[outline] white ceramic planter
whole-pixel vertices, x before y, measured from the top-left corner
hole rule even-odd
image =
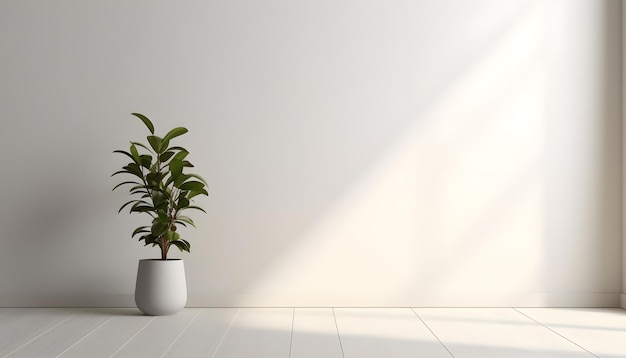
[[[184,265],[183,260],[177,259],[160,260],[158,259],[145,259],[139,261],[135,294],[135,301],[137,306],[144,314],[157,316],[174,314],[181,310],[185,306],[187,299],[187,292]]]

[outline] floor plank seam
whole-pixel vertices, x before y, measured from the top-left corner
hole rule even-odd
[[[214,358],[219,350],[225,338],[229,331],[237,316],[240,311],[240,308],[237,308],[237,311],[236,311],[227,328],[222,336],[213,353],[210,358]]]
[[[203,308],[201,308],[194,316],[190,321],[181,331],[176,337],[173,341],[161,355],[159,358],[161,358],[165,356],[171,349],[178,340],[187,330],[196,319],[203,310]]]
[[[92,334],[111,320],[114,317],[110,317],[87,334],[71,345],[54,358],[58,358],[70,350],[86,338]]]
[[[332,308],[333,316],[334,320],[338,338],[341,351],[342,357],[345,358],[344,349],[343,351],[343,346],[340,333],[339,332],[338,325],[335,313],[335,311],[334,307]]]
[[[294,306],[292,313],[292,321],[291,332],[289,350],[289,356],[287,357],[291,358],[292,351],[293,337],[294,331],[295,313],[295,308]]]
[[[571,343],[590,354],[596,358],[600,358],[600,357],[577,343],[568,338],[551,328],[539,321],[524,313],[520,311],[516,308],[512,306],[512,309],[522,315],[536,323],[542,326],[550,331],[566,340]]]
[[[131,337],[114,352],[108,357],[111,358],[115,356],[118,353],[136,337],[138,336],[140,332],[141,332],[152,322],[153,322],[156,317],[157,316],[153,317],[145,324]]]
[[[53,326],[47,329],[38,335],[29,340],[12,351],[3,356],[3,358],[9,357],[11,355],[25,347],[29,344],[45,334],[62,324],[71,318],[75,316],[74,315],[70,315],[70,316],[64,319]]]
[[[452,358],[456,358],[453,354],[448,348],[442,341],[434,332],[422,318],[417,313],[413,308],[409,308],[415,315],[429,331],[437,340],[445,350],[449,353]]]

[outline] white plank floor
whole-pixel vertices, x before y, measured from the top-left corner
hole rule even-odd
[[[583,357],[626,358],[626,311],[621,309],[581,308],[577,309],[557,308],[227,308],[188,308],[174,316],[154,317],[143,316],[135,309],[0,308],[0,357],[130,357],[283,358],[343,358],[440,357],[473,358],[548,357],[552,358]]]

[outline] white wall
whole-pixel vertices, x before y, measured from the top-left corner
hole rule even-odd
[[[0,306],[53,305],[132,305],[137,259],[159,255],[129,238],[132,228],[143,223],[140,217],[115,214],[126,194],[109,191],[118,180],[108,176],[125,162],[110,152],[146,135],[141,125],[128,114],[137,111],[152,117],[161,132],[182,124],[190,129],[185,142],[198,171],[210,181],[210,198],[200,201],[210,214],[195,216],[200,230],[184,232],[192,244],[192,253],[183,255],[187,269],[190,305],[318,306],[533,305],[617,305],[621,284],[621,63],[620,1],[571,0],[317,1],[67,1],[16,0],[0,2],[0,103],[2,163],[0,189]]]

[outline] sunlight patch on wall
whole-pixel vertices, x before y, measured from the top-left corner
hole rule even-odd
[[[544,140],[545,44],[542,31],[546,18],[544,6],[537,5],[519,16],[516,23],[453,83],[424,111],[415,114],[414,125],[364,177],[312,226],[306,235],[294,239],[296,243],[250,290],[263,296],[289,298],[322,304],[350,301],[353,305],[391,302],[398,297],[416,297],[423,293],[474,293],[507,294],[533,289],[540,262],[542,215],[541,180],[541,157]]]

